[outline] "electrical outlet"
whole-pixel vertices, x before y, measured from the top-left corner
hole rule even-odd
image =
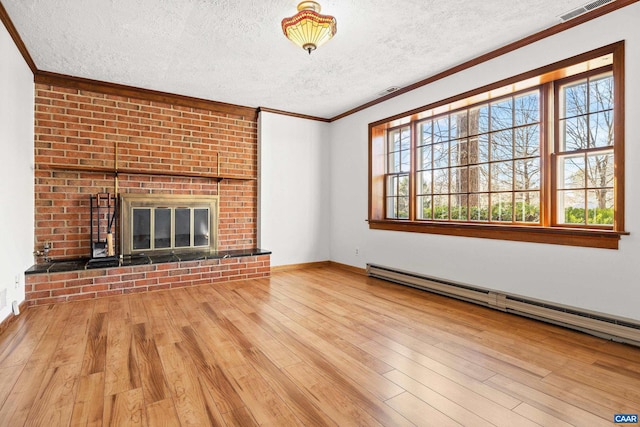
[[[15,299],[12,303],[12,311],[15,316],[19,315],[20,314],[19,305],[17,301]]]
[[[359,248],[357,246],[355,249],[355,255],[358,256],[359,256],[360,252]]]
[[[44,249],[52,249],[53,247],[53,243],[50,241],[46,241],[44,244]]]
[[[20,285],[20,276],[18,275],[16,275],[14,281],[15,289],[18,289]]]

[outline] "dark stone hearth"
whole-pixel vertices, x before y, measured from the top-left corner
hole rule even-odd
[[[25,274],[36,274],[73,271],[91,269],[156,264],[186,261],[190,261],[231,258],[264,255],[270,255],[271,251],[258,248],[252,248],[248,249],[243,249],[209,252],[194,252],[163,254],[146,255],[142,254],[128,255],[121,258],[95,259],[84,258],[71,260],[55,260],[50,262],[35,264],[25,271]]]

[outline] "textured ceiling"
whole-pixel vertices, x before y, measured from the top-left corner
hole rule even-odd
[[[539,0],[534,2],[521,0],[368,0],[321,0],[322,13],[336,16],[338,31],[336,37],[310,55],[284,38],[280,26],[281,19],[296,12],[297,0],[1,0],[39,70],[144,88],[251,107],[260,106],[319,117],[330,118],[377,98],[379,93],[391,86],[407,86],[453,66],[559,23],[558,16],[585,4],[587,0]]]

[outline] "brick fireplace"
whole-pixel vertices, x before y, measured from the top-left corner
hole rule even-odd
[[[56,76],[36,83],[35,116],[35,237],[34,250],[36,267],[44,262],[44,248],[51,261],[75,260],[91,255],[90,220],[90,196],[100,193],[217,196],[218,203],[217,234],[217,251],[234,253],[233,263],[229,258],[182,261],[159,268],[146,265],[129,265],[103,271],[66,272],[58,279],[51,276],[54,272],[27,275],[26,300],[32,305],[122,293],[128,289],[151,290],[149,286],[162,284],[151,279],[164,277],[162,285],[181,286],[231,278],[261,277],[269,275],[269,255],[256,251],[257,197],[257,120],[255,109],[151,93],[151,97],[141,90],[113,90],[106,84],[93,86]],[[160,273],[165,270],[182,270],[180,274]],[[190,277],[190,271],[197,271],[198,278]],[[248,253],[246,261],[242,256],[243,250]],[[186,272],[184,262],[190,263]],[[121,249],[118,238],[117,251]]]

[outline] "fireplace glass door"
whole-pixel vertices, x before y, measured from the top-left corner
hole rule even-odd
[[[132,231],[134,251],[147,250],[198,248],[205,248],[210,245],[209,228],[210,217],[209,208],[190,208],[180,207],[176,208],[158,207],[154,208],[136,207],[133,210],[133,220]]]
[[[196,196],[186,204],[183,196],[175,200],[165,195],[158,200],[150,201],[141,195],[122,196],[123,206],[123,254],[140,252],[149,253],[155,252],[215,249],[215,233],[217,221],[217,198],[207,198],[205,203]]]
[[[171,239],[171,235],[172,213],[170,208],[154,208],[154,248],[159,249],[166,249],[172,247]]]

